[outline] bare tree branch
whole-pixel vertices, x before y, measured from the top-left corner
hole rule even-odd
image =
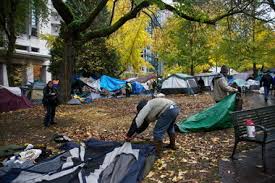
[[[157,26],[161,27],[161,23],[159,22],[157,17],[155,13],[149,8],[146,8],[146,11],[147,9],[150,13],[151,11],[152,16],[153,16],[155,21],[156,21],[158,25]]]
[[[58,13],[66,24],[69,25],[72,21],[73,23],[74,17],[68,6],[62,1],[64,0],[52,0],[52,3],[54,7],[57,11]]]
[[[264,19],[251,14],[244,11],[245,12],[241,12],[245,15],[251,17],[254,19],[267,23],[270,22],[274,22],[275,20],[274,18],[270,19],[266,20],[268,19]]]
[[[94,10],[88,17],[85,21],[81,23],[76,27],[75,28],[76,31],[81,32],[87,29],[92,23],[101,11],[106,5],[108,1],[109,0],[101,0],[99,4],[98,4]]]
[[[134,6],[135,5],[134,0],[131,0],[131,12],[133,10]]]
[[[88,41],[94,38],[104,37],[109,35],[116,31],[117,30],[129,20],[130,20],[136,17],[137,15],[142,9],[150,6],[149,0],[145,0],[138,5],[131,11],[130,11],[122,17],[112,25],[104,28],[98,29],[95,30],[87,33],[83,36],[83,40],[86,41]]]
[[[144,0],[122,17],[115,23],[114,24],[107,27],[102,28],[91,31],[85,34],[82,38],[85,41],[91,40],[91,39],[95,38],[108,36],[117,30],[129,20],[135,18],[137,15],[141,10],[157,3],[158,4],[160,9],[164,10],[165,9],[175,13],[186,20],[199,22],[209,24],[215,25],[216,22],[228,16],[230,16],[238,13],[242,13],[245,8],[250,4],[248,3],[243,7],[237,9],[233,8],[226,13],[222,15],[217,16],[216,18],[210,19],[206,19],[198,17],[193,17],[188,15],[184,13],[172,6],[163,2],[160,0],[154,0],[156,1],[150,0]]]
[[[157,17],[152,17],[150,13],[149,13],[144,10],[141,12],[148,16],[151,20],[152,24],[157,27],[157,26],[160,27],[161,27],[161,25],[156,18]],[[157,22],[157,23],[156,24],[156,22]]]
[[[212,19],[205,19],[198,17],[193,17],[188,15],[184,13],[172,6],[161,1],[158,2],[161,4],[159,8],[163,10],[165,10],[165,9],[175,13],[179,16],[187,20],[192,21],[198,22],[215,25],[215,23],[224,18],[235,14],[242,13],[244,9],[246,9],[250,2],[246,4],[246,5],[241,8],[237,9],[235,7],[230,10],[227,12]]]
[[[116,4],[118,0],[114,0],[113,2],[112,13],[110,18],[110,22],[109,25],[113,24],[112,23],[115,12],[115,10]]]

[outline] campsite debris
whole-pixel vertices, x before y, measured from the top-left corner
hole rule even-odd
[[[24,151],[21,152],[17,155],[16,155],[4,160],[2,163],[5,167],[12,168],[26,168],[32,166],[37,158],[41,155],[42,151],[43,150],[37,149],[33,149],[32,150],[33,146],[32,144],[29,144]]]

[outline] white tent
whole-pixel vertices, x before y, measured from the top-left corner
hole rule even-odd
[[[204,82],[206,89],[211,90],[212,90],[213,86],[212,85],[212,81],[214,77],[218,76],[218,73],[202,73],[198,74],[195,74],[195,77],[197,81],[198,81],[201,77]]]
[[[194,77],[186,74],[175,74],[171,75],[163,81],[162,85],[161,92],[165,94],[181,93],[185,93],[192,94],[197,92],[198,88],[197,84]]]
[[[18,96],[21,96],[21,89],[18,87],[9,87],[0,85],[0,89],[3,88],[7,89],[8,90],[12,93]]]
[[[215,73],[220,73],[221,69],[221,67],[211,67],[209,70],[210,72]],[[235,70],[231,68],[230,67],[229,74],[230,75],[235,75],[239,73]]]

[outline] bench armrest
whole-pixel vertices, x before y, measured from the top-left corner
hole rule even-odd
[[[262,131],[267,132],[268,132],[269,129],[268,129],[261,125],[255,125],[255,128],[260,128]]]
[[[275,131],[275,127],[271,127],[273,128],[268,128],[267,131],[270,132],[271,131]]]
[[[268,131],[270,130],[261,125],[255,125],[255,128],[260,128],[264,133],[263,141],[264,140],[265,141],[267,137],[267,135]]]

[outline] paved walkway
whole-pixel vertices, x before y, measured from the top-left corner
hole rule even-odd
[[[262,170],[261,153],[261,148],[259,147],[256,148],[247,152],[237,154],[235,157],[239,159],[237,160],[221,160],[220,163],[219,169],[219,173],[221,177],[221,181],[224,183],[275,183],[275,147],[275,143],[267,145],[266,154],[267,171],[265,174]]]
[[[248,94],[243,94],[242,96],[244,104],[243,103],[243,108],[246,109],[251,109],[258,108],[271,105],[275,105],[275,97],[270,95],[269,98],[269,99],[266,103],[264,100],[264,95],[255,93],[250,93]]]
[[[261,148],[259,147],[242,153],[236,154],[237,160],[221,160],[219,167],[219,173],[221,177],[221,181],[224,183],[275,183],[275,143],[272,143],[267,146],[266,156],[267,162],[267,171],[265,174],[262,170],[261,153]],[[270,95],[268,102],[264,102],[264,97],[263,95],[252,93],[254,94],[249,94],[243,95],[243,109],[250,109],[262,107],[266,106],[275,105],[275,97]]]

